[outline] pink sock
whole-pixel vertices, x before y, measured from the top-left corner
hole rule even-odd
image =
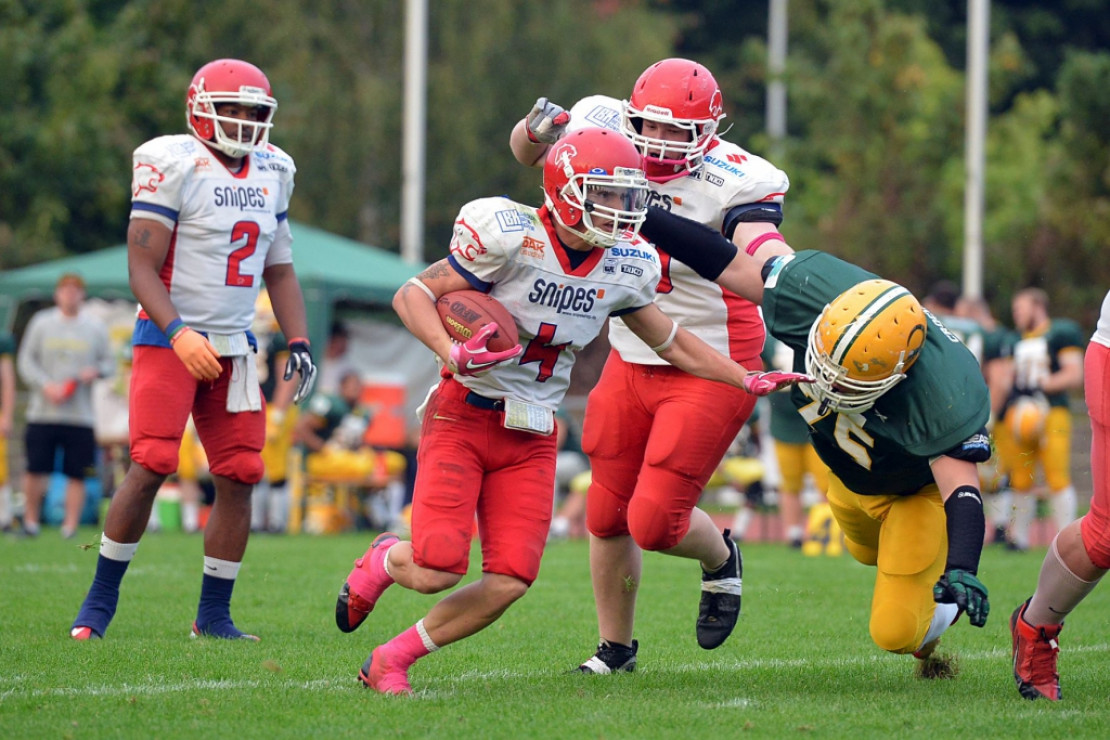
[[[348,582],[355,593],[362,595],[381,592],[396,581],[388,573],[385,563],[388,556],[389,546],[371,551],[369,563],[365,562],[365,558],[360,558],[348,578]]]
[[[428,637],[425,643],[426,633],[423,629],[423,620],[399,634],[381,647],[389,653],[395,668],[406,669],[418,659],[438,648]]]

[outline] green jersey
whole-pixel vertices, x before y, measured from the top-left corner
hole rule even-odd
[[[8,355],[14,357],[16,349],[15,341],[12,335],[8,333],[0,331],[0,356]]]
[[[873,408],[861,414],[829,412],[818,417],[818,402],[807,396],[800,385],[791,392],[792,401],[809,426],[810,438],[821,459],[850,490],[862,495],[909,495],[934,482],[929,459],[948,453],[985,426],[990,412],[988,391],[976,359],[956,336],[931,316],[924,347],[904,380],[880,397]],[[802,373],[810,328],[824,307],[852,285],[878,276],[824,253],[804,250],[792,256],[775,258],[766,278],[762,305],[768,332],[795,350],[794,370]]]
[[[1069,349],[1084,352],[1087,340],[1075,322],[1065,319],[1056,319],[1051,321],[1047,329],[1043,332],[1027,334],[1019,338],[1013,348],[1014,370],[1014,395],[1038,393],[1045,378],[1060,369],[1060,355]],[[1051,406],[1068,407],[1068,395],[1066,391],[1044,395]]]
[[[947,329],[964,343],[980,365],[984,363],[985,353],[986,333],[981,325],[972,319],[951,315],[940,316],[934,315],[935,319],[940,321]]]

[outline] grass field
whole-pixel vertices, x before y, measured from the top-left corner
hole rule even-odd
[[[958,655],[960,674],[954,681],[927,681],[915,677],[912,657],[887,655],[871,644],[866,629],[872,572],[847,558],[807,558],[778,545],[745,546],[745,596],[740,626],[727,643],[711,653],[697,648],[693,628],[698,594],[697,567],[687,561],[648,554],[639,605],[640,664],[635,674],[599,677],[567,672],[592,653],[597,638],[584,542],[566,542],[549,547],[539,579],[529,594],[490,629],[420,661],[410,673],[416,697],[382,697],[360,687],[354,675],[371,648],[420,618],[435,599],[392,588],[360,631],[346,636],[333,626],[334,599],[351,562],[371,539],[366,535],[253,538],[232,605],[238,625],[263,637],[260,643],[188,639],[200,582],[201,539],[179,534],[148,535],[124,582],[120,609],[104,641],[76,644],[66,633],[93,574],[97,548],[83,549],[50,530],[35,540],[0,539],[0,738],[166,738],[589,737],[606,738],[819,737],[1108,738],[1110,728],[1110,586],[1096,590],[1067,623],[1061,660],[1065,700],[1057,704],[1020,700],[1012,683],[1007,622],[1011,610],[1031,592],[1044,550],[1016,554],[988,548],[981,573],[990,590],[993,613],[982,631],[962,622],[946,634],[941,650]],[[77,539],[93,543],[99,533],[85,527]]]

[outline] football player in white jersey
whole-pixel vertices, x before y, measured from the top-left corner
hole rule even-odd
[[[1084,359],[1084,388],[1092,431],[1091,458],[1093,492],[1088,513],[1064,527],[1055,537],[1044,559],[1034,595],[1013,612],[1010,622],[1012,637],[1013,673],[1020,695],[1032,701],[1042,697],[1054,702],[1062,698],[1057,663],[1058,641],[1065,619],[1094,588],[1110,568],[1110,292],[1104,298],[1096,329],[1087,346]]]
[[[178,449],[190,412],[208,457],[216,489],[215,503],[206,526],[202,585],[193,636],[259,639],[236,629],[230,614],[230,598],[249,536],[252,486],[261,479],[265,416],[253,354],[257,342],[250,331],[258,293],[264,280],[279,324],[289,341],[290,354],[285,371],[286,380],[301,375],[294,402],[310,394],[316,373],[309,346],[303,297],[292,263],[292,239],[287,218],[295,168],[292,158],[268,141],[276,103],[265,74],[251,63],[223,58],[202,66],[193,79],[186,95],[187,134],[157,137],[134,152],[131,219],[128,231],[129,284],[142,305],[133,335],[134,357],[130,396],[130,467],[107,512],[95,579],[70,632],[75,640],[102,638],[115,612],[122,579],[144,531],[158,488],[178,466]]]
[[[545,206],[536,208],[498,197],[471,201],[458,213],[449,255],[398,290],[393,305],[409,330],[435,352],[444,364],[443,378],[430,395],[423,413],[413,505],[411,543],[387,532],[377,537],[346,579],[336,604],[336,623],[345,633],[357,629],[392,582],[421,593],[437,593],[455,586],[467,571],[475,515],[482,548],[482,577],[435,604],[422,620],[372,651],[358,675],[365,685],[383,693],[411,693],[407,670],[421,656],[486,628],[527,591],[538,572],[552,514],[556,453],[553,414],[566,392],[576,353],[600,333],[607,318],[620,316],[637,338],[670,363],[751,397],[807,377],[799,374],[750,373],[678,325],[652,302],[661,267],[656,252],[636,234],[646,212],[647,185],[639,151],[621,134],[593,127],[569,134],[549,151],[544,168]],[[490,352],[485,344],[497,325],[490,324],[463,345],[451,342],[434,305],[445,292],[474,288],[495,297],[514,317],[521,344],[500,352]]]
[[[581,446],[591,459],[592,481],[587,498],[591,568],[600,637],[598,652],[579,667],[583,672],[604,673],[635,668],[637,643],[633,638],[636,595],[641,579],[643,548],[701,561],[702,593],[695,633],[700,647],[715,649],[731,634],[740,612],[742,563],[738,548],[697,505],[702,490],[754,408],[754,398],[734,389],[723,389],[672,367],[630,332],[624,321],[612,321],[609,338],[614,351],[588,401]],[[534,166],[563,132],[594,126],[622,132],[644,153],[651,192],[649,203],[714,228],[750,254],[768,241],[783,240],[777,229],[789,178],[769,162],[717,136],[724,115],[722,94],[710,70],[690,60],[674,58],[654,63],[638,78],[627,101],[594,95],[577,102],[568,113],[543,98],[513,130],[510,145],[519,162]],[[662,272],[655,302],[669,315],[720,353],[751,369],[759,369],[765,331],[756,306],[707,280],[660,249]]]

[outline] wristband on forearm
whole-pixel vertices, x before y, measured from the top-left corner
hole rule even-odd
[[[178,335],[188,328],[180,317],[175,317],[165,328],[164,333],[166,337],[172,345]]]
[[[984,541],[985,519],[980,491],[975,486],[963,486],[956,489],[944,504],[948,542],[948,552],[945,570],[964,570],[976,575]]]

